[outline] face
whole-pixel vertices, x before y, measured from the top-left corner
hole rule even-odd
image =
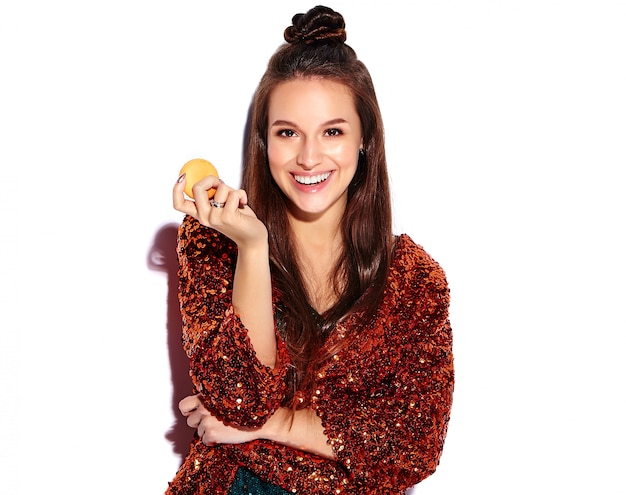
[[[348,186],[356,172],[359,152],[362,142],[361,123],[348,87],[335,81],[320,79],[297,79],[280,84],[273,90],[269,101],[267,146],[270,171],[275,181],[289,200],[292,215],[305,219],[314,219],[327,214],[341,216],[346,208]]]

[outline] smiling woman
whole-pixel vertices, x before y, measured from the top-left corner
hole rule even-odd
[[[249,138],[245,150],[242,189],[235,189],[211,176],[200,182],[193,191],[216,189],[212,204],[205,194],[196,194],[195,202],[184,198],[185,179],[174,185],[174,208],[187,214],[179,230],[180,292],[184,344],[196,393],[180,401],[180,410],[197,435],[184,462],[168,490],[168,495],[295,493],[318,495],[332,493],[398,495],[436,471],[447,432],[454,380],[451,329],[448,317],[449,293],[443,269],[405,234],[392,234],[391,204],[381,115],[370,74],[347,43],[343,17],[329,8],[317,7],[304,14],[297,14],[285,32],[286,43],[272,56],[254,97]]]

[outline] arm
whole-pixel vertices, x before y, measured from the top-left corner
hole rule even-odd
[[[449,293],[443,272],[428,256],[416,247],[391,268],[389,289],[374,321],[344,353],[325,372],[326,379],[314,401],[338,460],[350,474],[357,487],[376,487],[382,491],[404,489],[414,485],[434,472],[440,459],[448,425],[454,382],[451,329],[448,320]]]
[[[277,350],[274,332],[274,323],[272,299],[272,291],[267,238],[255,246],[239,247],[233,285],[232,300],[235,313],[239,314],[244,325],[248,330],[248,336],[260,362],[273,369],[276,365]]]
[[[179,230],[178,253],[180,265],[179,272],[179,295],[183,328],[183,344],[190,359],[190,375],[197,392],[202,393],[202,399],[208,410],[217,417],[231,424],[248,427],[257,427],[264,423],[279,406],[284,394],[284,364],[289,362],[285,345],[272,334],[272,340],[278,347],[278,355],[282,365],[273,369],[260,361],[252,344],[248,330],[235,311],[233,304],[233,279],[237,258],[237,248],[232,241],[216,230],[204,226],[190,216],[185,216]]]
[[[277,359],[282,363],[289,362],[284,344],[278,343],[273,316],[272,294],[267,241],[267,230],[248,206],[245,191],[231,189],[216,177],[208,176],[194,185],[194,201],[187,200],[183,194],[185,179],[183,174],[173,188],[173,208],[186,214],[179,231],[178,253],[179,259],[179,296],[183,326],[183,343],[190,360],[190,375],[208,410],[217,417],[232,424],[249,427],[262,425],[280,405],[284,392],[284,367],[276,368]],[[224,204],[219,208],[210,205],[207,192],[211,187],[216,189],[214,200]]]
[[[180,402],[179,407],[182,413],[187,419],[188,425],[196,429],[199,437],[205,445],[224,444],[236,444],[259,440],[270,440],[295,449],[311,453],[329,459],[336,459],[333,449],[329,444],[320,419],[312,409],[304,409],[295,411],[285,408],[280,408],[261,428],[245,428],[228,426],[209,413],[197,395],[187,397]]]
[[[324,425],[336,452],[338,460],[348,470],[358,486],[376,486],[382,489],[399,488],[409,488],[434,473],[441,457],[449,419],[453,387],[452,357],[448,345],[436,343],[436,347],[427,350],[423,347],[413,355],[417,358],[398,365],[401,370],[385,379],[388,384],[385,389],[365,397],[350,397],[340,404],[319,404],[324,413]],[[450,335],[450,328],[447,323],[438,330],[442,335]]]
[[[263,428],[260,438],[274,441],[292,448],[315,454],[325,458],[335,460],[336,456],[322,425],[322,421],[312,409],[307,408],[294,411],[282,407],[274,414]]]
[[[246,327],[250,341],[260,362],[269,367],[275,367],[277,350],[274,330],[271,277],[269,266],[269,255],[267,229],[247,204],[247,196],[244,190],[234,190],[226,185],[216,177],[209,176],[193,185],[194,201],[186,200],[183,193],[186,181],[183,174],[176,183],[173,193],[174,208],[196,218],[201,224],[221,232],[236,244],[239,252],[233,281],[232,302],[234,309]],[[216,189],[212,200],[222,204],[219,208],[211,206],[207,192],[211,189]]]

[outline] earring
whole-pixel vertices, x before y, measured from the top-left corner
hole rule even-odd
[[[365,152],[364,148],[360,148],[359,151],[359,155],[360,157],[364,157],[365,156]]]

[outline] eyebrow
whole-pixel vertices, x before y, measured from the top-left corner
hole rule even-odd
[[[273,122],[270,127],[283,126],[294,127],[298,127],[296,123],[286,120],[282,120],[280,119]],[[326,122],[320,126],[323,127],[347,123],[345,124],[349,124],[349,122],[343,118],[337,118]]]

